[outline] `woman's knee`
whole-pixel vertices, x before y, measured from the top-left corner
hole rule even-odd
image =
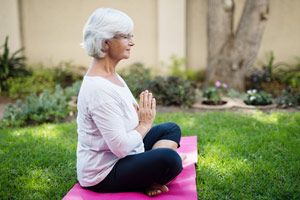
[[[162,148],[158,150],[160,151],[159,153],[161,161],[164,165],[164,166],[172,168],[177,168],[179,171],[182,167],[182,160],[178,153],[172,149],[168,148]]]
[[[181,130],[180,128],[176,123],[172,122],[165,122],[167,123],[163,123],[164,130],[166,135],[164,136],[167,137],[171,137],[173,139],[177,139],[177,140],[179,139],[180,141],[181,134]]]
[[[168,129],[174,131],[172,132],[176,132],[180,134],[181,136],[181,130],[178,124],[174,122],[166,122],[167,123],[165,123],[167,127],[168,125]]]
[[[168,136],[166,136],[168,140],[169,139],[170,139],[177,142],[178,144],[178,146],[181,138],[181,130],[180,128],[176,123],[172,122],[167,122],[168,130],[167,128],[168,132]]]

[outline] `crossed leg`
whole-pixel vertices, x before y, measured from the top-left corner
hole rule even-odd
[[[172,149],[176,151],[178,147],[178,144],[175,142],[171,140],[160,140],[156,142],[152,148],[152,149],[163,148],[168,148]],[[180,156],[182,160],[182,161],[186,159],[188,157],[184,154],[180,154]]]
[[[145,152],[127,156],[119,160],[114,166],[110,173],[106,177],[105,179],[96,185],[89,187],[84,188],[100,193],[105,192],[118,192],[139,191],[141,190],[149,196],[155,196],[163,192],[167,192],[168,190],[166,184],[175,178],[182,171],[182,159],[176,151],[179,145],[181,134],[180,128],[174,123],[169,122],[154,126],[145,137],[143,141],[145,149]]]
[[[156,196],[162,193],[163,192],[168,192],[169,190],[167,186],[165,185],[161,185],[154,183],[152,186],[148,187],[145,189],[145,193],[149,196]],[[153,145],[152,149],[164,148],[168,148],[172,149],[176,151],[178,146],[179,145],[175,142],[171,140],[167,140],[163,139],[158,141]],[[180,156],[182,160],[182,161],[188,157],[184,154]]]

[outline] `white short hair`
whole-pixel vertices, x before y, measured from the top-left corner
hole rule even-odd
[[[93,14],[89,18],[84,27],[83,32],[83,42],[81,45],[89,56],[97,58],[103,58],[106,54],[103,50],[103,43],[105,40],[113,38],[116,33],[125,34],[129,34],[133,30],[134,24],[132,20],[129,16],[122,12],[114,9],[108,8],[100,8],[93,12]]]

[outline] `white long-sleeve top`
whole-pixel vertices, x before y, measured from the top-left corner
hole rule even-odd
[[[77,121],[78,142],[77,147],[77,177],[81,186],[87,187],[95,185],[103,180],[109,173],[118,160],[128,155],[144,152],[144,146],[142,137],[135,129],[139,123],[137,114],[134,105],[136,101],[123,79],[117,75],[125,87],[121,87],[104,78],[97,76],[93,77],[89,76],[85,76],[82,83],[78,98],[77,107],[78,110]]]

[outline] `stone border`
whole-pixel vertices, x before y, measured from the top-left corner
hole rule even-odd
[[[191,107],[194,108],[198,109],[217,110],[230,109],[234,108],[245,109],[259,109],[264,110],[273,109],[278,107],[278,105],[273,103],[273,104],[268,105],[264,106],[258,106],[248,105],[244,103],[244,99],[240,99],[236,98],[233,99],[229,98],[223,98],[222,100],[227,102],[226,104],[222,105],[207,105],[203,104],[203,101],[207,100],[205,98],[201,98]],[[299,107],[298,108],[299,110]]]

